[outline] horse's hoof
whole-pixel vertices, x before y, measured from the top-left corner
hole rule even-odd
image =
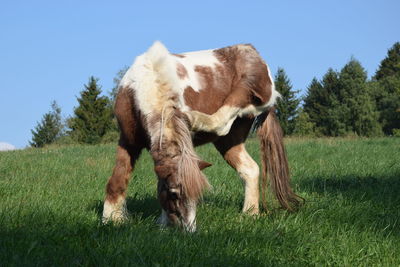
[[[115,211],[109,216],[105,216],[103,215],[102,219],[102,223],[105,224],[113,223],[114,224],[121,224],[127,221],[128,220],[128,216],[127,216],[126,212],[119,212]]]

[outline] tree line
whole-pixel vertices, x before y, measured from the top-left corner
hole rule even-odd
[[[388,51],[387,55],[381,62],[375,74],[369,80],[366,71],[358,60],[352,57],[339,72],[329,68],[321,79],[313,78],[306,90],[305,95],[299,97],[299,90],[294,90],[288,77],[283,68],[279,68],[274,78],[276,89],[282,94],[276,105],[277,116],[286,136],[346,136],[351,135],[372,137],[373,136],[400,136],[400,43],[396,42]],[[32,132],[31,146],[40,147],[54,142],[62,144],[79,143],[96,144],[118,140],[118,129],[116,120],[113,115],[113,105],[119,82],[127,69],[126,67],[119,71],[114,79],[114,86],[108,96],[102,95],[101,87],[97,78],[91,76],[77,99],[79,105],[74,108],[74,114],[65,120],[61,119],[61,110],[55,101],[51,105],[51,111],[45,114]]]
[[[66,119],[62,118],[60,108],[55,101],[52,102],[50,111],[44,114],[40,122],[38,122],[35,128],[31,130],[32,136],[30,143],[31,147],[42,147],[48,144],[54,143],[61,144],[94,144],[111,142],[117,140],[119,135],[117,123],[113,113],[113,106],[119,82],[127,68],[125,68],[119,72],[114,80],[115,85],[108,96],[102,94],[101,86],[99,84],[99,79],[92,76],[89,79],[88,83],[84,85],[84,89],[80,92],[80,96],[77,98],[78,106],[74,108],[74,114]]]

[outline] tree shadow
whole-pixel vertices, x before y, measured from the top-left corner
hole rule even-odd
[[[158,201],[155,197],[150,196],[146,196],[143,198],[139,198],[136,194],[135,196],[126,198],[126,202],[128,211],[130,216],[136,217],[140,217],[144,219],[151,217],[158,216],[160,212],[160,205]],[[88,210],[94,210],[98,216],[99,220],[101,220],[103,212],[104,201],[96,200],[91,203],[88,207]]]
[[[400,234],[400,229],[397,225],[400,217],[400,175],[394,174],[393,175],[381,176],[372,175],[370,176],[350,175],[340,176],[320,176],[310,177],[298,181],[301,190],[317,197],[306,200],[315,204],[317,208],[323,207],[328,209],[334,214],[331,216],[341,214],[335,217],[335,223],[351,223],[359,226],[364,230],[373,225],[376,229],[385,230],[389,229],[392,233]]]
[[[378,197],[374,194],[376,199],[383,202],[389,198],[395,198],[399,196],[400,184],[400,174],[396,175],[384,176],[363,176],[357,175],[335,176],[333,175],[309,177],[298,181],[300,189],[308,192],[327,193],[345,193],[349,197],[356,199],[365,195],[365,193],[380,193],[384,192],[385,194]]]
[[[0,224],[0,244],[2,248],[0,252],[0,262],[6,266],[29,266],[46,265],[69,266],[73,265],[102,266],[116,265],[141,266],[153,265],[166,266],[208,265],[217,266],[241,266],[245,265],[258,266],[264,262],[254,255],[245,257],[237,255],[227,248],[221,245],[228,242],[232,245],[241,245],[246,238],[256,238],[254,233],[239,232],[219,233],[221,232],[188,234],[173,228],[163,230],[145,223],[118,225],[120,226],[98,224],[94,222],[89,223],[81,220],[72,220],[68,214],[48,214],[40,212],[25,214],[24,218],[19,218],[19,226],[11,227]],[[136,207],[143,207],[142,203],[153,205],[154,201],[147,202],[132,200],[130,204]],[[150,215],[148,208],[140,208],[140,213]],[[277,259],[268,259],[272,263],[278,263]],[[99,207],[100,200],[95,207]],[[198,250],[201,245],[202,251]],[[34,217],[34,221],[29,220]]]

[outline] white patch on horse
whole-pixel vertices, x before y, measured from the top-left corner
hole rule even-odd
[[[176,61],[181,64],[186,68],[188,75],[183,81],[181,85],[181,91],[188,87],[192,87],[194,91],[198,92],[202,89],[201,84],[201,78],[195,70],[196,66],[209,67],[213,69],[217,64],[221,64],[215,56],[213,52],[215,50],[204,50],[200,51],[188,52],[180,54],[185,57],[182,57],[175,58]]]
[[[187,114],[191,122],[192,131],[200,131],[213,132],[220,136],[223,136],[229,133],[231,127],[234,121],[237,117],[241,109],[237,107],[225,105],[218,109],[218,111],[211,115],[196,111],[188,111]]]
[[[157,225],[158,223],[161,227],[165,227],[168,226],[169,222],[168,216],[167,212],[163,209],[162,208],[162,212],[160,216],[157,220]]]
[[[196,202],[194,201],[189,201],[187,205],[188,212],[187,219],[186,217],[187,222],[184,226],[186,231],[191,232],[195,232],[196,230]]]
[[[135,91],[135,95],[140,109],[145,116],[155,111],[161,112],[164,106],[172,94],[175,94],[180,98],[173,103],[168,103],[181,108],[183,101],[183,95],[181,91],[181,82],[176,72],[176,61],[162,43],[156,41],[149,49],[147,52],[137,57],[135,61],[121,80],[120,87],[128,87]]]
[[[247,212],[251,214],[258,214],[259,210],[259,189],[258,185],[259,173],[259,167],[255,161],[251,157],[245,149],[244,145],[242,143],[240,151],[238,155],[239,159],[239,164],[235,167],[238,173],[244,183],[245,191],[245,198],[243,208],[243,212]]]
[[[207,66],[213,69],[217,64],[221,64],[214,54],[212,50],[206,50],[183,53],[183,57],[176,57],[170,54],[166,47],[159,42],[155,42],[149,50],[143,54],[137,57],[122,79],[119,86],[131,88],[135,93],[141,111],[146,115],[156,110],[161,111],[165,93],[176,93],[178,100],[173,104],[184,111],[189,109],[184,105],[183,92],[189,85],[192,89],[197,92],[201,90],[201,78],[195,70],[196,66]],[[176,72],[177,64],[182,64],[185,68],[187,72],[187,77],[181,79]],[[169,92],[164,92],[160,90],[161,84],[168,88]]]
[[[114,222],[122,222],[127,219],[127,210],[126,206],[125,197],[121,196],[120,195],[115,203],[110,202],[106,199],[104,203],[103,214],[102,219],[103,223],[106,223],[111,221]]]
[[[266,107],[271,107],[275,105],[278,97],[279,99],[281,96],[279,92],[277,91],[276,90],[274,80],[272,77],[270,69],[268,65],[269,64],[266,64],[268,71],[269,78],[272,83],[271,89],[271,93],[272,93],[270,98],[268,102]]]

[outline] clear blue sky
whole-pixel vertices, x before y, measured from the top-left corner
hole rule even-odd
[[[105,93],[112,88],[114,75],[124,66],[131,64],[136,56],[144,51],[156,40],[162,41],[172,53],[222,47],[238,43],[252,43],[261,53],[275,73],[279,66],[285,69],[295,89],[304,91],[314,76],[320,78],[331,67],[338,70],[354,55],[372,76],[391,46],[400,39],[400,0],[328,1],[204,1],[62,1],[34,1],[2,0],[0,7],[0,142],[8,142],[20,148],[27,146],[31,136],[30,131],[50,108],[50,102],[55,99],[61,107],[64,116],[71,115],[77,103],[76,98],[91,74],[98,77]]]

